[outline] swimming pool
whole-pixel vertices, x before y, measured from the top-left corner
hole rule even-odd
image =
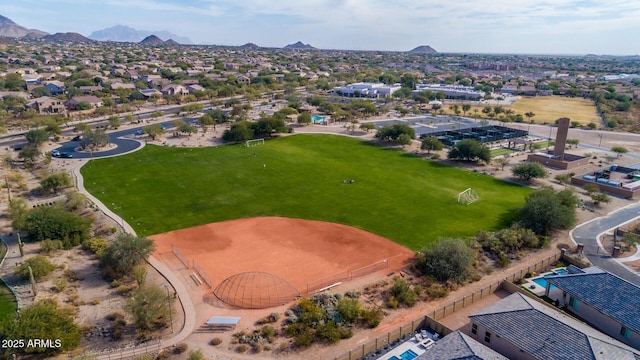
[[[392,356],[389,360],[412,360],[418,357],[418,354],[411,350],[408,350],[406,351],[400,355],[400,359],[396,356]]]
[[[568,271],[566,269],[563,268],[559,269],[553,270],[554,273],[558,275],[563,275],[568,274]]]
[[[312,122],[317,123],[323,122],[325,121],[325,117],[324,116],[316,115],[311,115],[311,118]]]

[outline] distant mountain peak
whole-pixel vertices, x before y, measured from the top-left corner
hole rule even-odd
[[[141,41],[140,42],[141,45],[156,46],[160,46],[165,44],[165,42],[161,39],[155,35],[154,36],[153,34],[146,37]]]
[[[89,38],[101,41],[132,42],[137,43],[141,41],[146,37],[150,35],[155,35],[161,38],[172,39],[180,44],[190,44],[192,43],[190,39],[186,37],[182,37],[166,31],[160,31],[138,30],[125,25],[115,25],[115,26],[92,32]]]
[[[250,42],[240,46],[240,48],[245,50],[254,49],[258,49],[261,47],[253,43]]]
[[[82,43],[90,43],[95,41],[89,39],[78,33],[70,32],[66,33],[57,33],[50,35],[46,35],[42,37],[43,40],[50,41],[75,42]]]
[[[438,52],[434,49],[431,47],[427,45],[421,45],[423,46],[419,46],[409,51],[409,53],[416,54],[437,54]]]
[[[297,43],[287,45],[283,48],[286,49],[306,50],[308,50],[317,49],[309,44],[305,44],[300,41],[295,42]]]
[[[33,29],[29,29],[20,25],[16,24],[15,22],[8,18],[0,15],[0,37],[9,37],[20,38],[28,35],[29,34],[46,35],[47,33],[42,31]]]

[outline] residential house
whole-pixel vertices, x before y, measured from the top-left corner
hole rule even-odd
[[[49,92],[51,95],[55,96],[66,93],[66,88],[64,83],[60,81],[54,81],[56,80],[52,81],[45,82],[45,87]]]
[[[155,89],[142,89],[144,90],[140,90],[140,93],[147,98],[154,97],[162,97],[163,94],[159,91]]]
[[[471,337],[510,359],[554,359],[635,360],[640,359],[640,352],[596,330],[584,323],[559,311],[538,299],[516,292],[470,316],[471,323],[469,331]]]
[[[244,75],[241,75],[237,77],[237,82],[241,84],[249,84],[251,83],[251,79],[248,77]]]
[[[559,306],[567,306],[570,312],[606,334],[640,351],[640,287],[602,269],[595,267],[580,269],[574,266],[569,266],[569,274],[549,277],[547,283],[556,287],[560,290],[551,292],[547,288],[547,293],[553,299],[559,301]]]
[[[204,87],[198,84],[192,84],[186,86],[187,90],[192,94],[198,91],[204,91],[205,89]]]
[[[425,353],[421,354],[416,360],[429,360],[433,359],[444,360],[507,360],[509,359],[498,353],[459,331],[456,331],[435,342],[435,344],[428,348]]]
[[[8,96],[18,97],[27,100],[31,98],[31,94],[21,91],[0,91],[0,99],[3,99]]]
[[[92,107],[96,108],[101,107],[104,105],[102,99],[92,95],[86,95],[82,96],[78,96],[74,97],[66,102],[65,101],[65,106],[66,106],[71,109],[76,109],[78,104],[82,103],[80,102],[85,102],[89,103]]]
[[[32,92],[35,88],[44,87],[44,85],[41,80],[35,79],[31,79],[33,80],[26,80],[26,87],[28,92]]]
[[[162,94],[165,95],[178,95],[182,96],[189,95],[189,90],[188,92],[187,88],[182,85],[176,84],[171,84],[164,86],[161,90]]]
[[[193,85],[199,84],[199,80],[197,79],[187,79],[182,81],[184,86]]]
[[[117,82],[110,84],[110,88],[111,90],[126,89],[131,90],[135,90],[135,84],[118,82]]]
[[[103,87],[99,85],[95,86],[80,86],[78,89],[85,95],[91,94],[97,92],[99,92],[103,90]]]
[[[66,115],[66,108],[62,100],[45,96],[34,99],[34,100],[26,104],[27,106],[36,110],[39,114],[48,115],[53,114],[57,114]]]

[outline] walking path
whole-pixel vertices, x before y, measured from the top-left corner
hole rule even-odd
[[[96,358],[100,360],[116,358],[124,358],[138,356],[144,353],[148,350],[155,351],[167,347],[172,346],[182,341],[192,333],[196,327],[196,322],[195,309],[186,289],[182,281],[171,271],[163,264],[152,256],[148,259],[148,263],[158,271],[170,284],[173,288],[179,300],[183,312],[185,321],[179,333],[165,340],[161,340],[156,347],[147,344],[133,348],[126,349],[117,353],[108,353],[98,354]],[[76,181],[76,186],[79,192],[87,196],[91,201],[95,203],[104,214],[111,218],[117,223],[122,224],[125,232],[135,235],[134,229],[123,219],[114,213],[85,189],[80,169],[87,161],[82,161],[72,170]]]
[[[634,203],[602,217],[594,219],[578,226],[570,232],[570,237],[575,244],[584,244],[584,254],[592,264],[612,273],[640,287],[640,278],[639,274],[622,263],[631,260],[627,259],[621,261],[614,258],[604,250],[599,239],[603,234],[634,220],[640,217],[640,203]]]

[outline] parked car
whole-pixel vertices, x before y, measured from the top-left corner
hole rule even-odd
[[[60,157],[61,155],[61,154],[59,150],[52,150],[51,153],[52,156],[55,157]]]
[[[137,135],[143,135],[143,133],[142,129],[138,129],[135,133]]]
[[[60,152],[60,157],[63,158],[72,158],[73,156],[73,154],[68,152],[62,152],[61,154]]]

